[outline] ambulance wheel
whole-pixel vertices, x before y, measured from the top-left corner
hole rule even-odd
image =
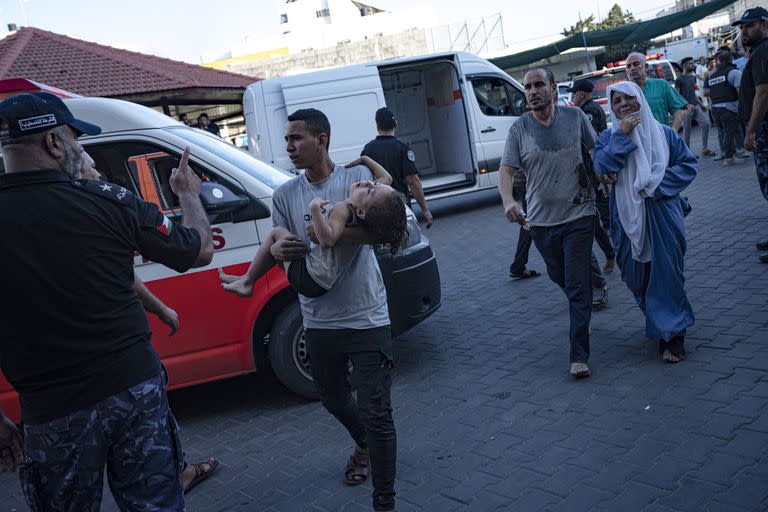
[[[303,321],[298,301],[294,301],[289,303],[277,317],[273,324],[269,340],[269,353],[270,363],[275,374],[282,383],[289,389],[300,396],[314,400],[320,399],[311,376],[309,357],[304,332]]]

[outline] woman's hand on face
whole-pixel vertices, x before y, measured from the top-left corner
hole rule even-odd
[[[620,130],[625,134],[629,135],[636,126],[640,123],[640,119],[639,115],[635,114],[629,114],[622,119],[619,126]]]

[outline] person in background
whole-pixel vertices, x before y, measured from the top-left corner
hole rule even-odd
[[[681,62],[683,73],[676,78],[675,85],[677,91],[688,103],[689,111],[685,114],[683,124],[683,139],[690,149],[690,137],[692,129],[692,124],[695,119],[701,131],[702,139],[702,147],[701,156],[714,156],[717,154],[708,148],[710,121],[707,109],[696,93],[696,77],[694,73],[695,65],[692,57],[686,57]],[[689,107],[693,107],[692,111]]]
[[[606,257],[606,265],[602,270],[593,251],[591,257],[593,295],[592,304],[593,310],[599,310],[607,306],[607,281],[604,274],[612,272],[615,265],[615,253],[607,229],[603,226],[609,226],[608,209],[608,188],[594,180],[596,206],[598,213],[595,226],[595,239]],[[606,116],[602,108],[592,100],[593,83],[589,80],[578,80],[567,91],[572,93],[571,102],[577,107],[581,108],[591,123],[597,137],[602,132],[607,128]],[[592,169],[591,154],[584,152],[585,165],[588,170]]]
[[[677,93],[673,87],[664,79],[647,77],[647,64],[645,55],[638,52],[632,52],[626,58],[626,72],[629,79],[639,86],[645,96],[654,118],[659,122],[666,125],[670,125],[670,116],[672,116],[671,128],[676,132],[681,128],[685,115],[684,109],[692,111],[694,106],[689,106],[687,101]]]
[[[185,125],[188,126],[190,125],[189,117],[187,113],[180,113],[177,119]]]
[[[709,74],[709,70],[706,57],[702,56],[697,61],[694,73],[695,73],[697,89],[696,93],[703,106],[708,107],[708,100],[703,96],[704,82]]]
[[[209,116],[205,113],[203,113],[198,116],[197,121],[197,125],[196,127],[204,130],[214,134],[218,136],[220,135],[220,130],[217,124],[210,121]]]
[[[741,79],[741,73],[732,62],[732,56],[730,51],[724,50],[717,55],[719,66],[709,77],[705,82],[704,94],[709,98],[712,106],[712,114],[715,122],[722,136],[722,148],[724,157],[723,166],[737,165],[744,162],[737,157],[736,143],[739,131],[738,110],[738,102]]]
[[[386,107],[376,110],[375,119],[378,135],[375,139],[367,143],[361,152],[361,156],[367,156],[384,167],[392,177],[392,187],[400,193],[406,205],[410,206],[410,197],[413,196],[421,209],[427,229],[431,227],[433,219],[425,198],[421,181],[417,173],[414,152],[404,143],[395,136],[397,121],[393,111]]]

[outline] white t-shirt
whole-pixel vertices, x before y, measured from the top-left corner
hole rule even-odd
[[[708,69],[705,65],[697,64],[695,70],[697,90],[696,91],[696,95],[700,98],[702,97],[704,85],[704,79],[700,79],[699,77],[704,77],[708,74]]]

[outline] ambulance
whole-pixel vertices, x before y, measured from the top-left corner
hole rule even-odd
[[[153,315],[149,315],[153,344],[168,371],[170,390],[248,373],[270,366],[283,384],[302,397],[316,398],[297,298],[281,269],[274,267],[257,282],[252,298],[242,299],[222,290],[217,274],[217,268],[234,275],[245,272],[260,243],[272,228],[271,210],[273,190],[294,177],[207,132],[186,126],[154,110],[121,100],[85,97],[74,97],[64,100],[76,117],[103,127],[101,135],[79,139],[107,180],[157,204],[166,215],[177,218],[180,214],[178,199],[170,189],[169,178],[185,147],[190,146],[190,167],[203,178],[202,200],[212,226],[215,253],[211,265],[180,274],[136,255],[134,259],[136,273],[156,295],[179,314],[181,328],[173,337],[168,337],[168,328]],[[408,246],[396,256],[381,251],[377,256],[387,290],[393,335],[399,335],[430,316],[441,305],[441,292],[438,266],[428,239],[420,232],[415,216],[408,210]],[[18,397],[0,373],[0,408],[15,421],[20,420]]]

